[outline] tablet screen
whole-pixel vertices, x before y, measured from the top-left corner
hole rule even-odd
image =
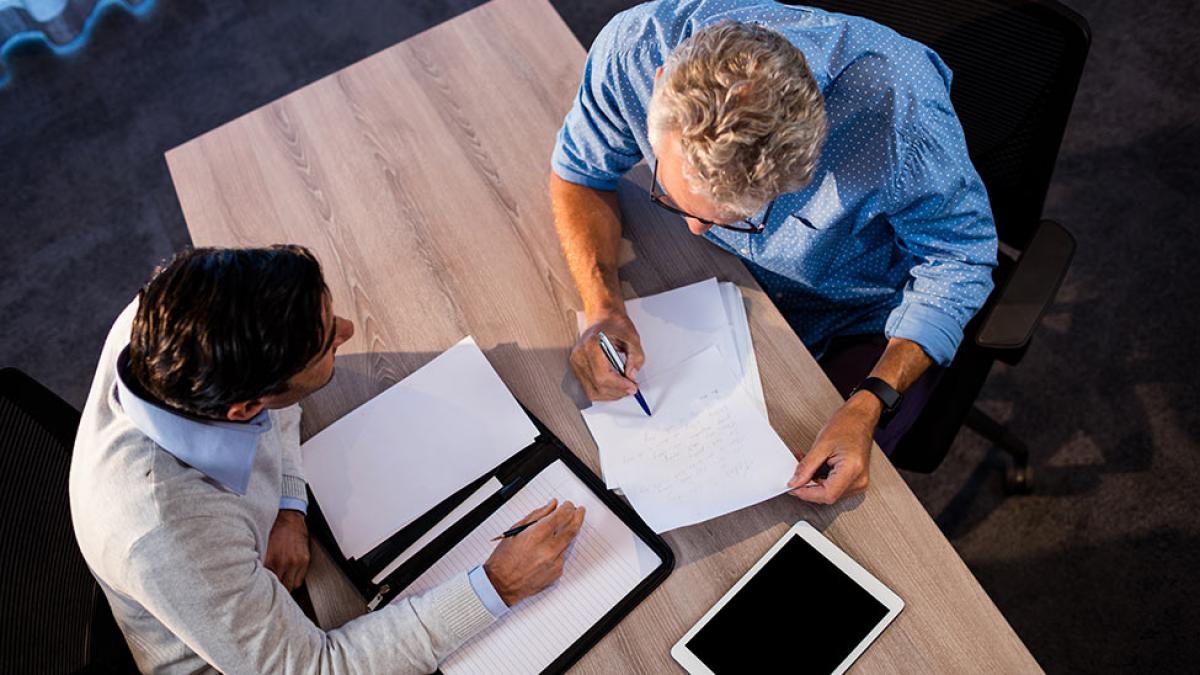
[[[689,650],[715,674],[778,671],[782,666],[789,673],[831,673],[889,613],[886,607],[797,534],[792,537],[686,644]]]

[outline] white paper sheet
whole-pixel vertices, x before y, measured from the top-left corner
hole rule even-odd
[[[633,299],[626,302],[626,312],[637,329],[646,358],[645,364],[637,378],[650,377],[656,372],[671,370],[680,363],[714,343],[729,362],[728,368],[741,369],[736,361],[738,357],[730,322],[716,277],[654,295]],[[577,314],[580,333],[586,328],[586,320],[582,313]]]
[[[582,414],[605,460],[606,479],[619,486],[640,515],[658,532],[696,523],[763,501],[784,492],[798,462],[723,363],[722,356],[712,347],[676,367],[642,383],[643,391],[655,401],[654,416],[646,417],[631,398],[594,404]]]
[[[744,299],[739,288],[733,282],[721,282],[719,285],[727,314],[730,321],[741,374],[741,383],[761,411],[764,417],[768,416],[764,393],[752,340]]]
[[[315,435],[301,447],[305,474],[342,552],[349,558],[358,558],[451,494],[476,479],[533,441],[538,432],[471,337],[467,337],[414,373]]]
[[[445,675],[471,674],[512,675],[540,672],[623,598],[662,561],[560,461],[549,465],[499,510],[405,590],[405,595],[422,593],[484,562],[497,544],[489,540],[553,497],[587,507],[585,522],[570,551],[561,580],[542,593],[515,606],[508,614],[450,655],[440,666]]]
[[[372,583],[379,584],[389,575],[401,565],[419,552],[426,546],[490,497],[503,488],[502,484],[497,478],[492,477],[460,504],[451,511],[429,530],[406,549],[394,560],[372,579]]]
[[[718,283],[716,277],[657,294],[626,301],[626,311],[638,330],[646,357],[646,365],[638,376],[639,381],[654,377],[654,373],[672,370],[684,361],[714,344],[724,358],[725,366],[742,382],[763,416],[767,416],[765,401],[742,296],[736,285],[729,282]],[[600,453],[601,473],[609,489],[620,490],[620,484],[611,474],[605,453]],[[581,333],[587,327],[585,315],[580,311],[577,315],[578,328]],[[655,410],[655,402],[643,389],[651,410]]]

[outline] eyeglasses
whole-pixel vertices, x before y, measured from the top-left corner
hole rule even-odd
[[[763,234],[774,203],[773,199],[768,205],[762,223],[756,223],[747,218],[742,220],[735,224],[725,224],[712,222],[689,213],[664,200],[665,193],[661,191],[657,176],[657,160],[654,164],[653,179],[649,196],[652,202],[663,209],[684,217],[694,219],[705,225],[712,227],[717,227],[736,232],[751,234]]]

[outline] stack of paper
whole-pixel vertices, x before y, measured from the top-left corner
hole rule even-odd
[[[638,330],[644,352],[648,355],[640,379],[670,370],[714,344],[725,360],[736,367],[733,371],[735,377],[744,387],[765,417],[767,411],[743,298],[736,284],[709,279],[659,294],[626,301],[626,312]],[[586,317],[580,311],[577,315],[578,328],[581,333],[586,329]]]
[[[349,558],[359,558],[450,495],[480,477],[535,440],[538,431],[469,336],[415,372],[312,437],[301,447],[305,474],[342,553]]]
[[[628,314],[638,330],[646,360],[637,380],[654,415],[647,417],[631,396],[615,402],[598,402],[582,413],[599,448],[603,475],[609,488],[619,488],[647,523],[660,532],[699,522],[751,505],[784,492],[797,464],[794,456],[770,426],[739,289],[710,280],[626,303]]]

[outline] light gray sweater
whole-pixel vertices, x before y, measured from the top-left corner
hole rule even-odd
[[[145,672],[182,673],[217,670],[227,673],[431,673],[451,651],[495,620],[471,587],[467,572],[421,596],[401,599],[332,631],[324,631],[308,620],[275,575],[263,566],[269,536],[286,486],[289,496],[304,497],[299,464],[299,407],[271,412],[272,428],[259,436],[249,484],[244,495],[237,494],[177,459],[140,430],[123,411],[116,385],[118,355],[128,342],[136,301],[117,319],[107,339],[79,428],[70,475],[71,508],[76,534],[85,559],[104,590],[140,668]]]

